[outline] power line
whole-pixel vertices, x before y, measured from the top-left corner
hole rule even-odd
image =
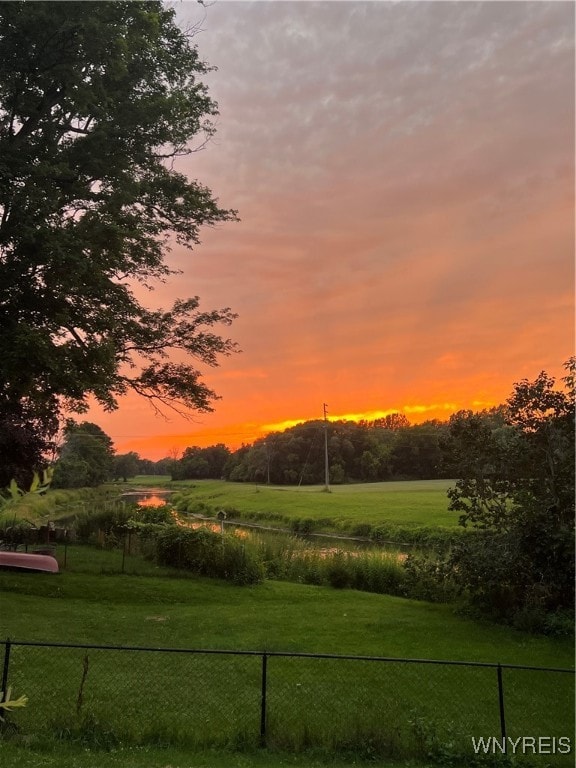
[[[324,426],[325,448],[325,491],[329,493],[329,469],[328,446],[327,411],[327,404],[325,403],[323,404],[324,418]]]

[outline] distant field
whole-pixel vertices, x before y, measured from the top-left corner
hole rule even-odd
[[[171,484],[171,475],[138,475],[129,479],[129,484],[136,484],[140,486],[163,486]]]
[[[290,524],[295,519],[314,521],[316,529],[352,531],[360,525],[378,526],[386,524],[403,528],[431,527],[454,530],[458,528],[458,514],[448,511],[447,489],[455,483],[450,480],[431,480],[331,486],[330,494],[325,492],[323,486],[288,487],[230,483],[222,481],[192,481],[170,484],[178,490],[173,497],[179,508],[191,511],[201,502],[214,512],[225,509],[230,516],[239,513],[242,517]]]
[[[458,514],[448,511],[447,489],[455,482],[447,480],[411,481],[331,486],[330,492],[326,493],[323,486],[270,486],[206,480],[171,482],[169,476],[137,476],[128,482],[131,487],[167,487],[174,490],[173,500],[181,511],[199,512],[211,516],[223,508],[230,518],[247,519],[281,527],[292,527],[299,522],[312,523],[315,531],[346,532],[362,535],[361,527],[386,526],[405,530],[438,529],[445,531],[459,531]],[[46,496],[29,495],[5,512],[1,519],[7,520],[12,517],[25,518],[39,523],[97,507],[105,500],[119,497],[125,484],[109,484],[96,489],[64,490],[50,490]]]

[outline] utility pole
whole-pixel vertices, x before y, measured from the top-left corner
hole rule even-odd
[[[329,483],[329,472],[328,449],[328,442],[327,419],[327,405],[325,402],[323,405],[324,419],[324,423],[325,463],[325,492],[330,492]]]

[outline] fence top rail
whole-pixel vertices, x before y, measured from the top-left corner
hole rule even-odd
[[[535,671],[568,673],[575,674],[576,669],[549,667],[544,667],[493,662],[481,662],[461,660],[450,660],[373,656],[365,656],[334,654],[259,650],[212,649],[153,647],[121,645],[111,645],[39,641],[20,641],[8,639],[0,641],[0,646],[20,646],[87,649],[144,652],[225,655],[268,657],[303,658],[377,662],[430,664],[438,665],[512,669]]]

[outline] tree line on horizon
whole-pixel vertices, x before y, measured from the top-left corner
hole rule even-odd
[[[206,448],[188,447],[172,468],[171,475],[174,480],[217,478],[238,482],[267,483],[277,485],[306,485],[323,483],[325,478],[325,441],[328,447],[329,480],[331,484],[355,482],[374,482],[397,479],[429,479],[450,476],[451,463],[449,456],[447,422],[431,421],[412,426],[404,415],[395,413],[374,421],[324,420],[310,420],[281,431],[273,432],[233,451],[228,450],[222,444]]]
[[[136,475],[169,475],[174,480],[220,479],[235,482],[282,485],[300,485],[322,484],[325,479],[325,439],[328,447],[329,481],[333,484],[410,480],[459,478],[469,468],[478,440],[484,441],[487,467],[488,475],[493,471],[498,456],[519,450],[519,431],[513,398],[505,403],[482,411],[460,410],[445,421],[431,420],[412,425],[404,415],[396,413],[371,421],[334,421],[310,420],[281,431],[273,432],[233,451],[221,442],[207,447],[188,446],[180,458],[168,457],[155,461],[140,457],[137,453],[115,454],[111,438],[93,423],[68,421],[54,476],[55,487],[94,486],[110,480],[125,480]],[[515,395],[533,391],[534,407],[546,408],[551,424],[556,418],[544,401],[550,391],[566,405],[567,394],[554,389],[555,380],[543,372],[535,382],[522,381],[515,386]]]
[[[448,478],[454,477],[458,469],[451,432],[455,424],[472,417],[472,411],[461,411],[448,421],[432,420],[412,426],[404,415],[394,413],[373,421],[335,421],[311,420],[268,435],[233,451],[221,442],[207,447],[193,446],[187,447],[180,458],[168,457],[155,461],[140,457],[137,452],[115,453],[112,440],[99,426],[90,422],[77,423],[70,419],[64,430],[64,439],[56,465],[53,483],[54,487],[72,487],[95,486],[111,480],[126,480],[137,475],[170,475],[172,480],[218,479],[236,482],[282,485],[306,485],[323,483],[325,478],[325,433],[328,441],[329,477],[331,484]],[[493,428],[504,428],[504,407],[497,407],[474,415]]]

